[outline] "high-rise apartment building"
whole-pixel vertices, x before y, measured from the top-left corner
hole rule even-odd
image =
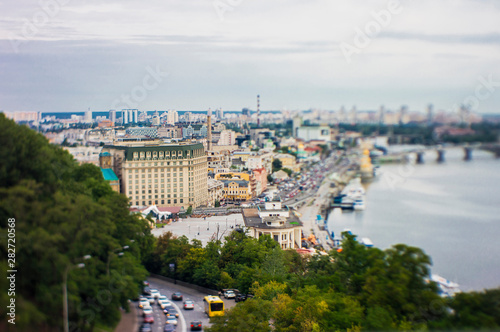
[[[137,123],[139,122],[138,115],[138,110],[136,109],[124,109],[123,108],[122,113],[123,124],[133,123]]]
[[[88,123],[92,123],[93,119],[92,121],[92,111],[90,109],[85,112],[85,122]]]
[[[168,110],[167,115],[167,124],[175,125],[175,123],[179,122],[179,118],[178,113],[176,110]]]
[[[216,110],[216,116],[218,120],[222,120],[224,116],[224,112],[223,112],[222,108],[220,108]]]
[[[116,122],[116,110],[110,110],[109,113],[109,120],[114,123]]]
[[[124,110],[126,109],[122,110],[122,122],[124,125],[129,123],[128,116],[128,110]]]
[[[207,181],[207,157],[202,143],[182,142],[174,144],[166,144],[158,140],[146,142],[142,141],[122,142],[104,146],[102,152],[109,152],[109,158],[101,161],[101,165],[108,163],[120,180],[121,192],[128,197],[132,206],[149,206],[154,204],[158,206],[182,206],[186,208],[190,206],[196,207],[202,205],[207,205],[208,196]]]
[[[428,125],[432,125],[434,116],[433,105],[431,104],[430,103],[427,107],[427,123]]]

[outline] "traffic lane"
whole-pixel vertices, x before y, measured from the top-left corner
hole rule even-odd
[[[190,330],[190,322],[196,320],[200,320],[204,328],[210,326],[209,319],[204,310],[204,304],[203,300],[205,296],[210,295],[190,288],[152,277],[151,276],[148,280],[152,289],[158,289],[162,295],[166,295],[170,300],[172,293],[179,291],[183,296],[183,301],[173,301],[171,301],[179,307],[179,315],[182,315],[185,321],[187,331]],[[183,310],[183,302],[188,299],[195,302],[195,308],[192,310]],[[221,297],[224,303],[225,309],[230,309],[236,305],[235,299],[226,299]],[[185,331],[181,326],[181,320],[179,319],[177,331]]]
[[[156,300],[155,303],[150,305],[152,306],[153,312],[154,322],[152,325],[152,330],[155,331],[163,331],[163,329],[165,322],[165,316],[163,312],[159,306],[158,306]],[[135,303],[137,309],[136,312],[138,316],[139,328],[140,330],[140,325],[141,327],[144,322],[144,318],[143,311],[139,306],[139,302]]]
[[[148,280],[151,286],[149,287],[158,289],[161,294],[167,296],[178,310],[179,315],[177,331],[188,331],[190,328],[190,322],[196,320],[200,320],[203,326],[209,326],[209,320],[204,312],[203,299],[207,294],[199,292],[195,290],[172,283],[162,280],[150,277]],[[195,302],[195,308],[192,310],[183,310],[183,302],[186,298]],[[174,292],[180,292],[184,296],[182,301],[171,301],[171,297]]]
[[[177,331],[187,331],[187,324],[182,307],[182,301],[173,301],[171,297],[173,293],[180,290],[172,288],[164,285],[160,282],[158,282],[148,279],[151,288],[157,289],[161,295],[165,295],[171,301],[173,306],[178,310],[179,316],[177,319]],[[162,309],[158,306],[157,306],[163,316],[163,322],[165,323],[166,319],[165,315]],[[163,326],[160,327],[163,328]],[[157,330],[160,331],[160,329]]]

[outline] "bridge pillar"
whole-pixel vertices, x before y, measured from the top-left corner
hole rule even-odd
[[[474,150],[470,147],[464,147],[464,159],[465,161],[469,161],[472,160],[472,150]]]
[[[438,149],[437,152],[437,162],[439,162],[440,163],[445,161],[445,150],[441,149]]]
[[[416,161],[417,164],[423,164],[424,162],[424,157],[423,159],[424,152],[422,151],[418,152],[417,151],[416,156],[417,156]]]

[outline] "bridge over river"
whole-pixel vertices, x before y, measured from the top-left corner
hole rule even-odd
[[[473,150],[481,150],[488,151],[495,154],[496,158],[500,158],[500,143],[485,143],[481,144],[468,144],[449,146],[445,146],[439,145],[414,148],[415,149],[409,148],[403,151],[398,152],[389,154],[393,161],[406,161],[410,160],[410,155],[414,154],[416,163],[420,164],[425,163],[424,156],[427,152],[436,152],[436,162],[445,162],[446,150],[448,149],[460,147],[464,150],[464,160],[468,161],[473,159]]]

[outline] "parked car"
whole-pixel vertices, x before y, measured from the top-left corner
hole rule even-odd
[[[178,301],[182,301],[183,299],[183,297],[181,293],[180,292],[176,292],[172,294],[172,300]]]
[[[200,321],[192,321],[190,324],[190,330],[193,331],[201,331],[202,329],[202,322]]]
[[[230,290],[228,290],[224,292],[224,297],[227,299],[235,298],[236,295],[234,291]]]
[[[187,310],[193,310],[194,308],[194,303],[195,305],[194,301],[189,300],[185,300],[187,301],[184,301],[184,309]]]
[[[246,300],[246,295],[244,294],[239,294],[235,296],[235,302],[241,302]]]
[[[255,297],[251,294],[237,294],[235,298],[235,302],[241,302],[247,300],[248,298],[252,298]]]

